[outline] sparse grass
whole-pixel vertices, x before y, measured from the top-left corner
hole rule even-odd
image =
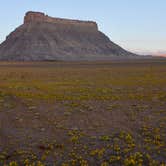
[[[25,63],[0,63],[0,143],[0,165],[14,166],[21,165],[29,166],[58,165],[66,166],[75,165],[87,166],[90,165],[99,165],[103,166],[112,165],[124,165],[128,166],[143,165],[162,165],[166,164],[166,138],[166,111],[165,113],[166,105],[166,61],[156,61],[152,60],[150,61],[136,61],[132,63],[122,62],[77,62],[69,63],[65,62]]]

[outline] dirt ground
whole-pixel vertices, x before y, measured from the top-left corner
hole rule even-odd
[[[120,165],[132,166],[139,165],[162,165],[166,164],[166,60],[155,59],[157,60],[114,61],[110,62],[8,62],[0,62],[0,165],[8,165],[12,166],[23,165],[27,166],[31,165],[35,165],[39,166],[43,165],[72,166],[78,165],[82,166],[93,165],[99,166]]]

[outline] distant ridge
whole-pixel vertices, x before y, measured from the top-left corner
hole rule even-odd
[[[33,61],[56,60],[72,61],[83,60],[105,60],[113,58],[131,58],[137,57],[136,55],[123,49],[119,46],[112,42],[108,37],[98,30],[97,22],[91,21],[85,21],[66,19],[56,18],[50,17],[40,12],[31,12],[27,12],[24,18],[24,23],[6,37],[6,39],[0,46],[0,60],[13,61]]]

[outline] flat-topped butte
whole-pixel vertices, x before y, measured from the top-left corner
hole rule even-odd
[[[6,39],[0,46],[0,60],[7,61],[56,61],[66,61],[103,60],[109,60],[113,58],[126,58],[135,57],[135,55],[125,50],[113,42],[103,33],[98,29],[96,22],[90,21],[84,21],[58,18],[50,17],[40,12],[34,12],[30,11],[25,14],[24,19],[24,23],[18,27],[6,37]]]

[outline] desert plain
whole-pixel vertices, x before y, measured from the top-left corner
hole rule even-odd
[[[118,165],[132,166],[137,165],[160,165],[164,166],[166,163],[166,60],[156,59],[138,60],[82,62],[0,62],[0,165],[7,165],[11,166],[24,165],[26,166],[33,165],[41,166],[46,165],[70,166],[81,165],[79,166],[97,165],[101,166]]]

